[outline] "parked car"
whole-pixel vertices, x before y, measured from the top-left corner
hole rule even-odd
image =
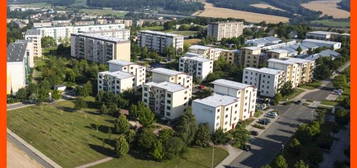
[[[250,151],[251,150],[251,146],[246,144],[242,146],[241,149],[246,151]]]
[[[258,132],[253,130],[254,131],[250,131],[250,134],[254,136],[257,136],[258,134]]]
[[[270,112],[266,112],[268,113],[266,114],[273,115],[276,117],[278,116],[278,113],[273,111],[269,111]]]
[[[303,102],[300,100],[293,102],[296,104],[301,104]]]
[[[272,114],[267,113],[263,116],[265,117],[275,119],[276,116]]]
[[[259,119],[258,122],[259,124],[266,125],[270,123],[270,119],[266,118],[261,118],[263,119]]]

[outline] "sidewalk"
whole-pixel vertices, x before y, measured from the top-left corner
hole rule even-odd
[[[107,162],[113,159],[112,157],[109,157],[96,161],[83,165],[76,167],[77,168],[86,168],[93,167],[93,166]]]
[[[225,166],[230,165],[233,160],[243,152],[241,149],[236,149],[238,148],[233,147],[230,145],[218,145],[215,147],[220,147],[224,149],[229,153],[227,157],[216,166],[215,168],[225,168]]]

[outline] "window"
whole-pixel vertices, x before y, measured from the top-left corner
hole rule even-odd
[[[166,108],[167,110],[171,110],[171,107],[167,106]]]
[[[225,115],[225,118],[228,118],[228,115]]]
[[[171,98],[171,94],[167,94],[167,97],[170,98]]]

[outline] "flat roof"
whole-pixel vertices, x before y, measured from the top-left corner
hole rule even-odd
[[[115,77],[119,79],[124,79],[131,78],[135,77],[131,74],[126,72],[120,71],[108,72],[110,71],[103,71],[105,72],[100,72],[100,74],[110,75],[111,76]]]
[[[29,29],[26,31],[26,35],[41,35],[41,31],[36,29]]]
[[[200,45],[193,45],[188,48],[190,49],[200,49],[207,50],[213,48],[211,47]]]
[[[197,99],[193,101],[196,103],[198,103],[206,105],[206,106],[215,107],[228,105],[234,103],[238,101],[238,98],[236,97],[229,96],[217,94],[212,94],[214,95],[201,99]]]
[[[208,62],[212,61],[212,60],[205,58],[204,58],[200,56],[185,56],[180,58],[194,60],[200,62]]]
[[[176,34],[163,32],[157,31],[145,30],[144,30],[140,31],[140,32],[153,34],[166,36],[175,37],[184,37],[184,36]]]
[[[25,56],[26,50],[27,44],[28,46],[28,41],[24,40],[18,40],[13,43],[10,43],[7,48],[7,62],[22,62]]]
[[[114,37],[102,36],[98,35],[94,35],[90,33],[73,33],[70,35],[77,36],[81,36],[95,39],[100,40],[112,42],[118,43],[121,42],[129,42],[131,41],[127,39],[123,39]]]
[[[181,72],[174,70],[163,68],[155,68],[151,70],[152,72],[161,74],[170,75],[170,76],[174,75],[183,74],[183,72]]]
[[[300,63],[308,63],[313,61],[310,60],[298,58],[294,58],[282,59],[277,59],[271,58],[273,59],[269,59],[268,62],[273,62],[285,64],[289,64]]]
[[[289,64],[287,65],[294,64],[292,62],[285,60],[272,58],[267,60],[269,61],[268,62],[278,63],[285,64]]]
[[[304,39],[302,43],[310,42],[311,43],[316,43],[329,44],[334,45],[332,44],[341,43],[339,42],[330,41],[324,40],[310,39],[305,39],[305,41]]]
[[[110,64],[114,64],[124,66],[131,65],[135,64],[135,63],[127,61],[119,60],[111,60],[107,62]]]
[[[282,53],[288,53],[288,51],[282,48],[277,48],[279,49],[273,49],[267,51],[269,52]]]
[[[165,81],[163,82],[157,83],[153,82],[149,82],[144,85],[147,85],[152,86],[164,89],[170,92],[175,92],[187,89],[189,88],[187,88],[177,84]]]
[[[254,71],[267,74],[276,75],[284,71],[280,70],[269,68],[264,67],[259,69],[258,68],[248,67],[243,70],[246,70]]]
[[[339,34],[335,32],[325,31],[312,31],[307,33],[320,34],[328,35],[331,34]]]
[[[252,87],[253,86],[242,83],[229,80],[223,79],[218,79],[212,82],[211,83],[215,85],[218,85],[227,87],[237,89],[244,89],[248,87]]]
[[[253,50],[261,50],[261,48],[259,47],[249,46],[251,47],[243,47],[244,49]]]

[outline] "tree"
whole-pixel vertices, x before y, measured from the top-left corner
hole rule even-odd
[[[144,152],[150,152],[157,140],[157,138],[155,134],[149,129],[145,129],[144,127],[139,133],[137,139],[137,143],[138,149],[142,150]]]
[[[293,91],[292,83],[293,82],[289,81],[285,83],[284,83],[282,87],[280,88],[280,92],[282,95],[283,96],[289,95],[294,92]]]
[[[272,167],[275,168],[288,168],[288,165],[284,157],[282,156],[284,155],[278,155],[274,160],[272,163]]]
[[[209,143],[211,138],[208,126],[207,124],[199,124],[198,129],[197,129],[194,141],[194,144],[198,146],[205,147],[209,146]]]
[[[232,132],[231,130],[231,134],[233,138],[233,144],[234,146],[239,148],[240,147],[244,145],[249,139],[250,135],[249,133],[243,126],[237,125],[235,129]]]
[[[109,112],[109,110],[105,104],[102,104],[99,111],[100,111],[101,114],[108,114]]]
[[[156,141],[153,146],[152,151],[151,150],[150,154],[154,160],[158,161],[162,161],[164,158],[164,149],[162,143],[160,141]]]
[[[138,109],[139,113],[138,118],[139,122],[145,127],[149,126],[150,125],[154,122],[155,118],[155,114],[151,111],[152,110],[145,105],[146,104],[140,103],[139,102]]]
[[[304,162],[303,160],[301,160],[297,161],[294,165],[294,168],[309,168],[309,165]]]
[[[53,37],[47,36],[43,37],[42,36],[41,43],[41,47],[44,48],[56,47],[57,46],[56,41]]]
[[[54,90],[52,94],[52,98],[55,100],[57,100],[61,98],[61,94],[60,91],[56,90]]]
[[[115,120],[114,124],[115,132],[121,134],[123,134],[129,131],[130,124],[129,124],[128,120],[127,120],[125,115],[120,115],[118,119]]]
[[[188,145],[189,145],[193,142],[197,129],[196,121],[194,116],[192,113],[191,108],[187,108],[185,113],[180,117],[178,123],[176,127],[176,132],[179,137]]]
[[[118,157],[121,157],[125,155],[129,152],[129,145],[124,135],[119,135],[118,139],[116,140],[115,149],[116,153]]]
[[[294,153],[292,154],[299,155],[300,153],[301,144],[300,142],[297,138],[293,138],[290,142],[288,148],[289,152]]]
[[[177,137],[173,137],[171,138],[165,142],[165,154],[166,158],[171,159],[173,158],[185,150],[186,145],[185,144],[182,140],[182,139]]]
[[[229,139],[227,135],[227,134],[224,133],[222,129],[217,129],[219,130],[216,130],[214,134],[212,136],[212,140],[214,144],[224,144],[228,143]]]
[[[137,120],[139,115],[138,106],[134,104],[132,105],[131,106],[129,112],[129,119],[133,120]]]
[[[81,110],[83,108],[87,107],[87,105],[85,101],[84,102],[83,98],[79,97],[78,99],[74,101],[75,106],[73,107],[77,110]]]
[[[126,139],[129,144],[132,144],[130,143],[134,142],[136,134],[136,132],[134,130],[130,129],[131,130],[127,131],[125,135],[126,135]]]
[[[175,132],[171,129],[163,129],[159,131],[159,135],[158,135],[161,142],[165,142],[169,139],[174,136]]]
[[[279,104],[280,100],[281,102],[282,97],[281,93],[276,93],[276,95],[274,97],[274,103],[275,105]]]
[[[269,165],[265,165],[261,167],[259,168],[273,168]]]
[[[299,44],[299,47],[297,49],[298,55],[300,55],[302,51],[302,49]]]

